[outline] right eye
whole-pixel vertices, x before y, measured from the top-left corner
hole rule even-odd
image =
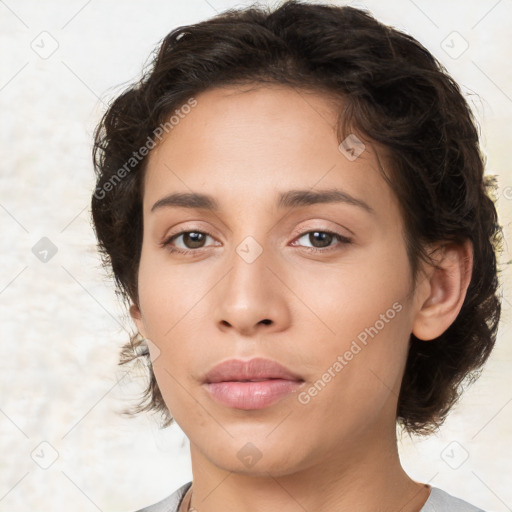
[[[166,248],[172,253],[190,254],[204,248],[204,243],[207,237],[213,237],[208,233],[200,231],[190,230],[188,231],[180,231],[167,238],[161,245]],[[182,242],[185,247],[183,248],[172,246],[173,242],[180,239],[182,237]]]

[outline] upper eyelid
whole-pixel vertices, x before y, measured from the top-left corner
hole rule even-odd
[[[352,231],[346,227],[341,228],[349,233],[346,234],[338,233],[339,229],[320,226],[321,227],[313,226],[306,226],[299,229],[294,229],[291,233],[295,236],[299,236],[312,231],[330,232],[346,238],[350,238],[355,235]],[[191,227],[185,226],[174,233],[169,235],[165,235],[165,239],[182,234],[188,232],[199,232],[207,234],[213,237],[217,236],[210,232],[216,230],[205,229],[200,227],[194,226]]]
[[[212,234],[210,232],[203,229],[185,228],[173,233],[164,236],[164,241],[179,237],[180,236],[187,233],[199,233],[204,234],[213,238],[217,238]]]

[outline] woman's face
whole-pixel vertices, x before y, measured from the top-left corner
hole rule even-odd
[[[194,98],[198,101],[149,155],[143,201],[144,233],[138,284],[141,307],[130,310],[140,332],[149,339],[157,383],[172,415],[190,440],[194,452],[224,470],[257,474],[286,474],[333,457],[352,456],[359,442],[377,443],[394,437],[396,405],[417,303],[411,292],[410,269],[403,237],[403,224],[395,197],[380,174],[372,146],[361,147],[352,135],[347,142],[354,152],[338,148],[333,107],[323,96],[274,86],[244,92],[236,88],[212,89]],[[232,359],[247,361],[256,357],[273,360],[288,368],[298,380],[276,380],[257,383],[205,384],[206,373],[219,363]],[[185,194],[177,201],[161,200],[173,194]],[[209,196],[209,201],[194,198],[193,193]]]

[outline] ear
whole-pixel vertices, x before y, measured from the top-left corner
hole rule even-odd
[[[140,309],[136,304],[132,304],[129,309],[129,313],[137,328],[139,333],[145,338],[146,338],[144,323],[144,321],[142,317],[142,313]]]
[[[471,280],[473,263],[473,248],[470,240],[466,240],[462,245],[451,242],[438,245],[439,256],[436,261],[439,268],[431,266],[427,273],[426,292],[422,298],[413,323],[412,333],[420,340],[431,340],[439,336],[448,329],[458,316],[466,295],[467,289]]]

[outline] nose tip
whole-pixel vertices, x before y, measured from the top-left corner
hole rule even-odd
[[[255,260],[248,261],[237,252],[229,262],[230,270],[222,281],[215,289],[213,299],[217,303],[215,313],[217,326],[224,331],[232,329],[243,335],[248,336],[261,332],[269,333],[286,328],[290,321],[291,313],[287,302],[290,297],[287,287],[282,285],[286,280],[286,268],[281,268],[279,258],[274,258],[272,250],[261,246],[262,250]],[[276,273],[282,275],[283,279],[277,278]]]

